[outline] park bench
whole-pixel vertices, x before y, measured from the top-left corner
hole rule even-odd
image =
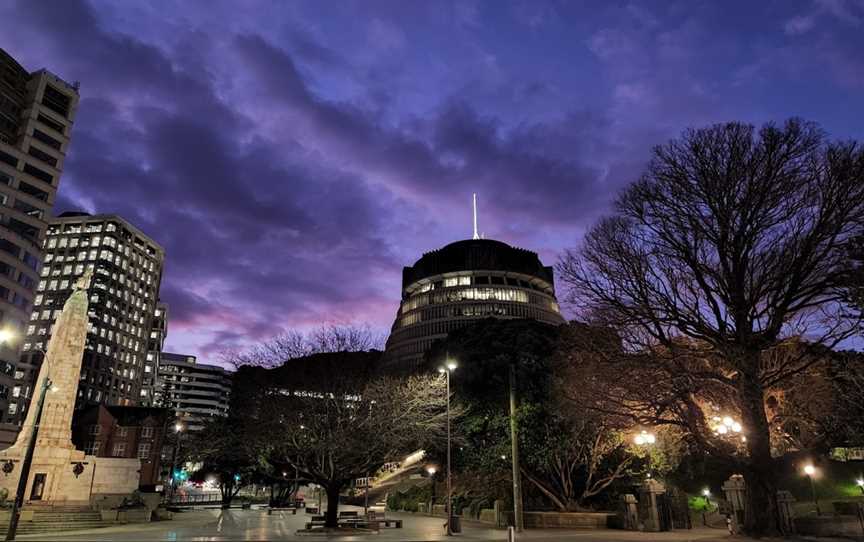
[[[306,528],[307,530],[317,526],[324,526],[326,522],[325,520],[325,516],[321,515],[313,515],[310,521],[306,523]]]
[[[268,507],[268,515],[272,515],[273,512],[289,512],[293,515],[296,515],[297,511],[297,508],[291,507]]]
[[[401,519],[386,518],[385,513],[386,512],[370,510],[366,516],[368,520],[374,520],[384,525],[384,527],[390,527],[391,525],[396,528],[402,528],[403,522]]]

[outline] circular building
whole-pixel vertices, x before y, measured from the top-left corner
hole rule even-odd
[[[402,300],[381,361],[383,371],[394,373],[410,373],[417,369],[425,354],[436,340],[445,338],[449,332],[478,320],[490,317],[515,319],[528,318],[555,325],[564,323],[555,295],[553,269],[543,265],[536,253],[493,240],[471,239],[452,243],[438,250],[426,253],[412,266],[403,268]]]

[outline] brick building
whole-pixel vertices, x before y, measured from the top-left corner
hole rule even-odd
[[[72,439],[75,446],[88,454],[100,457],[138,458],[141,462],[140,479],[139,487],[146,491],[153,491],[161,482],[161,452],[165,441],[167,426],[173,419],[173,412],[163,408],[145,407],[111,406],[102,404],[89,406],[76,412],[72,429]]]

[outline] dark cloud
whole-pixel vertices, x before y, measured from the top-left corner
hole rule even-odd
[[[82,98],[55,210],[80,209],[122,215],[162,244],[168,252],[161,297],[170,304],[169,348],[213,357],[226,348],[258,340],[286,328],[353,319],[386,330],[395,312],[399,297],[400,269],[425,251],[470,234],[469,193],[479,192],[483,230],[490,236],[539,250],[545,259],[578,242],[580,233],[605,209],[616,190],[637,177],[652,147],[689,125],[733,118],[750,120],[797,115],[820,121],[837,136],[864,138],[850,111],[861,87],[859,52],[863,45],[852,12],[830,11],[808,4],[719,10],[709,5],[633,8],[600,3],[594,9],[516,4],[508,10],[489,4],[343,3],[300,2],[265,12],[250,4],[182,2],[168,18],[154,5],[117,3],[96,9],[86,1],[21,2],[0,5],[1,45],[30,68],[45,67],[81,84]],[[778,21],[773,35],[739,15],[756,10],[755,18]]]

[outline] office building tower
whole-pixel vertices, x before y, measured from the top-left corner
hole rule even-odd
[[[148,346],[148,351],[145,358],[139,404],[141,406],[153,406],[157,383],[158,371],[165,340],[167,336],[168,304],[158,301],[154,316],[151,323]]]
[[[232,374],[220,366],[197,363],[196,356],[167,353],[162,353],[160,360],[155,405],[172,409],[190,431],[200,430],[208,419],[214,416],[226,416],[228,411],[232,380]]]
[[[16,367],[26,327],[31,311],[43,256],[42,245],[47,226],[46,221],[51,212],[69,144],[71,131],[79,99],[77,84],[70,84],[44,69],[29,73],[4,50],[0,49],[0,321],[0,420],[6,422],[17,417],[9,402],[14,392]],[[3,430],[0,441],[7,440]]]
[[[78,277],[87,269],[94,270],[90,291],[90,325],[81,371],[76,408],[91,403],[126,406],[137,405],[140,401],[152,326],[156,313],[164,259],[164,249],[136,227],[117,215],[94,215],[74,211],[50,220],[45,243],[45,259],[37,289],[33,311],[24,341],[19,371],[23,373],[21,380],[16,382],[16,396],[9,404],[9,413],[21,413],[32,395],[32,383],[44,357],[44,349],[51,334],[53,324]]]

